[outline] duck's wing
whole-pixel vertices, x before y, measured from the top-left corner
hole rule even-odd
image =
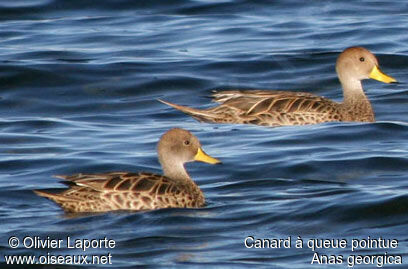
[[[318,96],[313,94],[302,92],[272,91],[252,90],[248,90],[244,91],[227,91],[215,92],[213,95],[213,101],[221,104],[234,107],[240,109],[248,115],[260,113],[266,113],[275,111],[283,113],[298,112],[325,112],[325,107],[330,106],[336,103],[326,98]]]
[[[214,102],[223,103],[227,102],[227,101],[243,97],[250,98],[274,98],[282,96],[287,96],[303,98],[304,97],[320,97],[311,93],[301,92],[280,91],[276,90],[232,90],[220,91],[214,90],[212,96]]]
[[[224,91],[213,93],[214,101],[221,105],[208,110],[213,113],[218,114],[228,115],[241,123],[249,123],[268,126],[291,125],[299,125],[342,120],[342,114],[340,110],[339,104],[329,99],[308,93],[300,92],[274,91],[250,90],[244,91]]]
[[[36,194],[53,200],[68,212],[103,212],[117,210],[146,210],[170,207],[194,207],[196,201],[190,192],[165,176],[149,173],[110,172],[112,173],[86,174],[78,174],[67,176],[56,176],[67,181],[71,188],[59,193],[53,193],[35,190]]]

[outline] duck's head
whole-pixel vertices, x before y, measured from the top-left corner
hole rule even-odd
[[[337,60],[336,66],[336,70],[338,74],[340,81],[344,83],[355,81],[359,81],[370,78],[386,83],[398,82],[392,77],[387,75],[380,70],[378,61],[376,57],[368,50],[362,47],[351,47],[344,50],[339,56]]]
[[[178,128],[173,128],[165,133],[161,138],[158,144],[158,150],[159,160],[161,164],[170,160],[171,163],[183,163],[195,161],[199,161],[214,164],[222,163],[218,160],[206,154],[201,147],[200,142],[197,137],[190,132],[186,130]]]

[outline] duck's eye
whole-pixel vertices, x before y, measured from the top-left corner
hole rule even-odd
[[[190,146],[190,141],[189,140],[185,140],[184,143],[184,145],[188,146],[189,144]]]
[[[359,61],[360,60],[362,62],[366,61],[365,60],[365,58],[364,57],[360,57]]]

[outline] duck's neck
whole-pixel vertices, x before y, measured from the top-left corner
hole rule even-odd
[[[162,162],[162,168],[165,176],[176,181],[181,182],[187,184],[192,182],[192,181],[183,164],[182,163],[168,162]]]
[[[185,168],[183,163],[174,161],[174,159],[170,159],[170,158],[165,161],[161,161],[162,168],[165,176],[169,178],[175,182],[180,184],[188,188],[192,191],[197,192],[197,191],[201,193],[201,192],[200,188],[196,184],[190,177],[188,173]]]
[[[374,122],[374,113],[371,106],[370,102],[364,92],[361,81],[357,80],[349,80],[346,82],[342,82],[343,92],[344,97],[343,104],[344,107],[350,116],[350,121],[363,121]]]

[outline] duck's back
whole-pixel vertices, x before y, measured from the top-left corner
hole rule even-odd
[[[207,111],[220,115],[218,122],[238,123],[253,124],[267,126],[296,125],[301,125],[318,123],[332,121],[345,121],[347,116],[339,103],[330,100],[326,98],[308,93],[300,92],[270,91],[253,90],[247,90],[243,91],[225,91],[217,92],[213,95],[214,101],[221,104]]]
[[[70,188],[60,193],[51,193],[40,191],[36,191],[37,194],[48,198],[54,201],[62,207],[67,212],[103,212],[117,210],[147,210],[171,207],[200,207],[204,205],[204,198],[202,194],[189,189],[174,182],[165,176],[149,173],[111,172],[113,173],[87,174],[77,174],[70,176],[59,176],[69,182]]]

